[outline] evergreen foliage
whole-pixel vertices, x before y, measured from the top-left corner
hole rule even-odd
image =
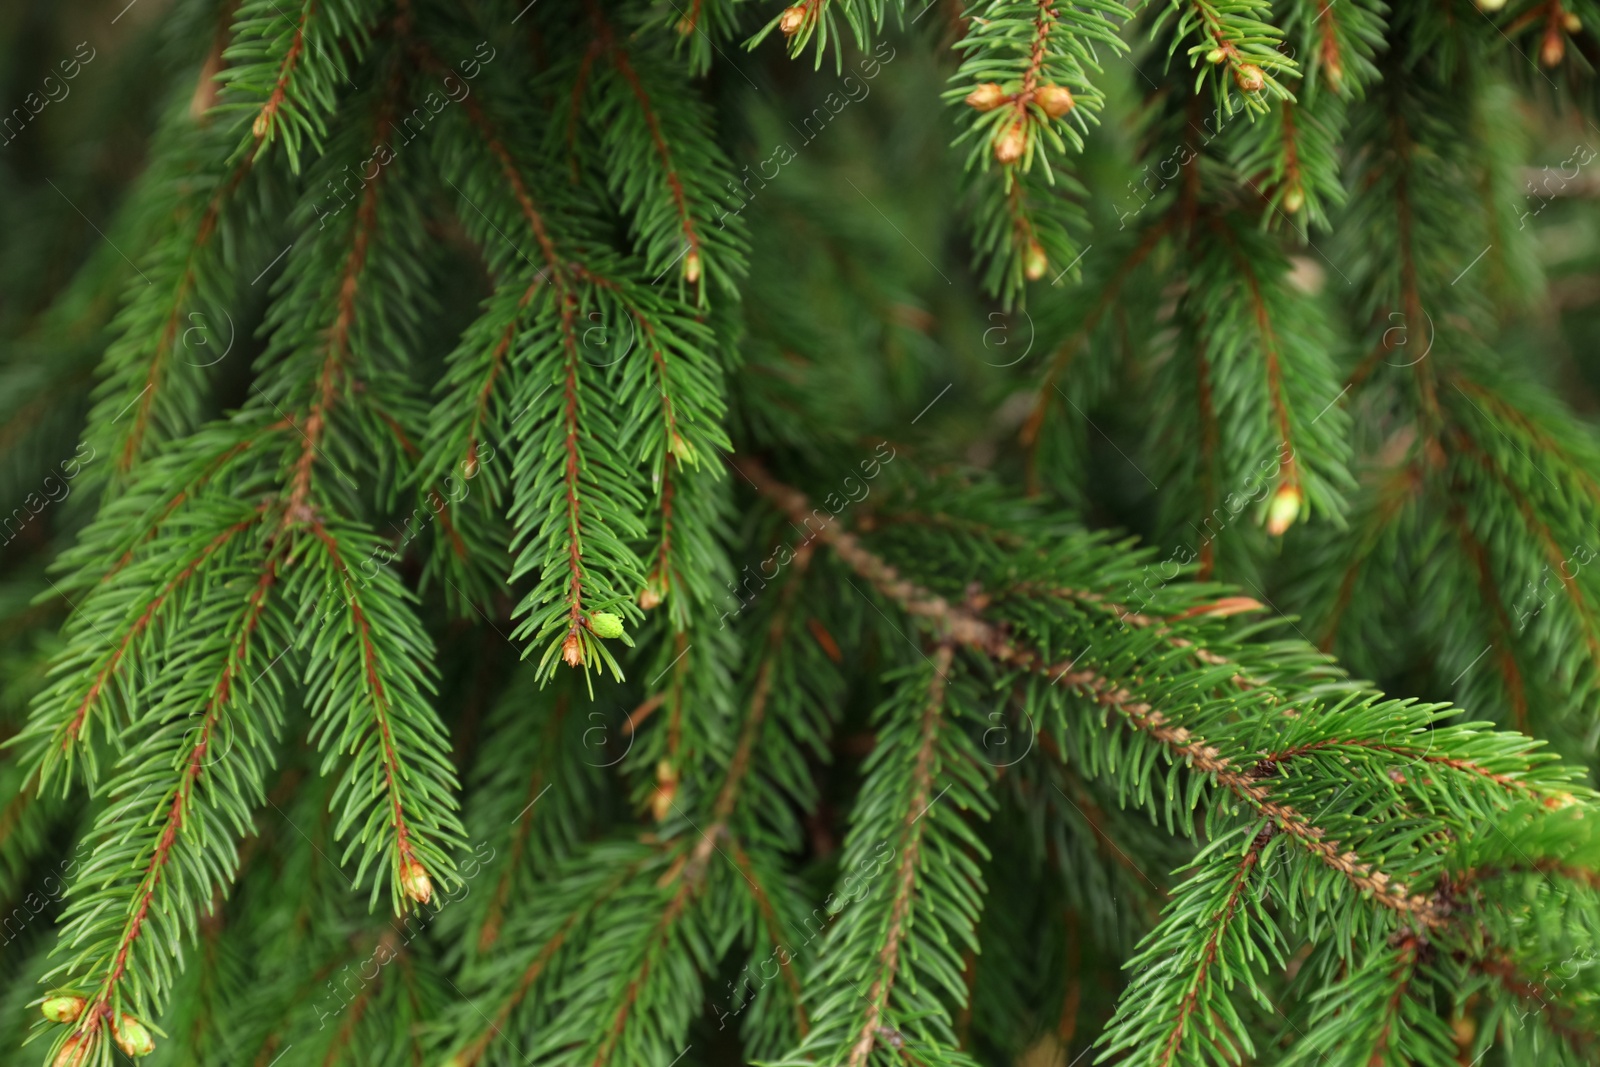
[[[572,1065],[815,1064],[1579,1065],[1600,1056],[1600,440],[1595,434],[1600,246],[1595,220],[1600,4],[1537,0],[1155,0],[803,1],[781,10],[736,0],[136,0],[1,12],[0,273],[0,500],[0,1038],[6,1063]]]

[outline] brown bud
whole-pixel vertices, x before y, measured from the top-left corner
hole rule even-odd
[[[1023,120],[1017,119],[1004,128],[994,140],[993,149],[996,160],[1002,164],[1014,164],[1022,158],[1027,144],[1026,131]]]
[[[787,37],[792,36],[801,29],[806,17],[805,8],[798,6],[792,6],[785,9],[780,16],[779,23],[779,29]]]
[[[651,798],[652,814],[657,822],[664,821],[671,812],[675,798],[678,782],[677,769],[668,760],[660,760],[657,767],[657,787]]]
[[[637,602],[642,609],[649,610],[659,606],[664,598],[664,590],[658,574],[652,574],[644,587],[638,595]]]
[[[60,1049],[52,1067],[79,1067],[86,1062],[91,1050],[90,1046],[80,1034],[73,1034],[67,1038]]]
[[[1324,75],[1331,90],[1336,93],[1342,92],[1344,74],[1341,60],[1336,53],[1328,57],[1323,69]]]
[[[685,280],[691,284],[697,283],[701,276],[701,260],[697,250],[691,249],[684,258],[683,273]]]
[[[695,27],[694,22],[689,17],[685,16],[676,21],[674,29],[681,36],[687,36],[694,31]]]
[[[1286,191],[1281,202],[1284,211],[1289,214],[1297,214],[1304,205],[1305,198],[1303,189],[1299,184],[1295,184]]]
[[[1225,618],[1238,614],[1265,610],[1264,605],[1255,599],[1241,596],[1222,597],[1215,601],[1189,609],[1176,618],[1205,617]]]
[[[1208,62],[1215,65],[1224,62],[1227,57],[1227,50],[1220,47],[1209,50],[1205,57]]]
[[[215,105],[220,87],[217,77],[222,67],[222,51],[220,41],[208,55],[198,77],[196,86],[190,100],[189,112],[192,119],[204,122],[208,111]]]
[[[1564,27],[1569,34],[1575,34],[1581,31],[1582,27],[1582,20],[1578,15],[1569,11],[1564,13],[1563,18],[1563,23]]]
[[[264,108],[257,116],[252,125],[252,130],[253,136],[259,140],[265,137],[270,127],[270,120],[267,112]]]
[[[1004,103],[1009,97],[998,83],[990,82],[979,84],[965,97],[965,103],[971,107],[981,112],[990,111]]]
[[[1050,118],[1057,119],[1067,114],[1074,106],[1075,101],[1070,91],[1064,87],[1053,85],[1047,85],[1036,91],[1035,100]]]
[[[462,472],[464,477],[468,479],[475,477],[479,468],[479,463],[476,442],[470,448],[466,457],[462,463]]]
[[[83,997],[70,994],[56,994],[46,998],[41,1005],[41,1011],[45,1018],[53,1022],[65,1024],[75,1022],[82,1013],[86,1003]]]
[[[413,858],[407,857],[401,863],[401,881],[403,890],[410,899],[420,904],[425,904],[431,899],[432,891],[431,880],[424,866]]]
[[[1258,92],[1264,88],[1266,82],[1264,72],[1256,64],[1244,63],[1234,69],[1234,75],[1236,82],[1241,90],[1252,93]]]
[[[154,1042],[148,1030],[141,1022],[130,1015],[123,1013],[118,1018],[113,1027],[113,1034],[116,1044],[126,1055],[136,1058],[151,1054],[154,1050]]]
[[[562,646],[562,657],[564,662],[571,667],[578,667],[584,664],[584,656],[580,639],[576,633],[569,633]]]
[[[1024,255],[1024,274],[1027,280],[1036,281],[1042,278],[1048,269],[1048,259],[1044,249],[1036,239],[1029,243]]]
[[[1541,63],[1548,68],[1552,68],[1560,64],[1564,56],[1565,38],[1555,27],[1550,27],[1545,34],[1541,45],[1540,54]]]

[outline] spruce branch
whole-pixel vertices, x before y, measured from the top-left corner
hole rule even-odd
[[[1079,152],[1105,98],[1091,77],[1102,74],[1097,47],[1116,55],[1128,51],[1117,26],[1131,15],[1119,2],[1060,6],[1052,0],[992,0],[970,8],[967,34],[955,47],[964,57],[944,97],[956,110],[961,131],[955,143],[970,142],[965,169],[967,185],[976,199],[976,249],[985,265],[985,286],[1009,304],[1018,302],[1025,283],[1068,270],[1077,260],[1077,245],[1068,230],[1082,224],[1081,212],[1053,189],[1057,182],[1081,197],[1083,191],[1066,172],[1057,173],[1058,160],[1070,148]],[[991,178],[991,160],[999,172]]]
[[[594,97],[594,105],[584,113],[608,158],[607,182],[622,211],[632,219],[635,248],[644,258],[645,271],[655,279],[675,269],[699,306],[709,302],[705,281],[715,282],[724,295],[736,294],[736,280],[746,272],[746,236],[738,201],[729,192],[734,186],[734,170],[712,138],[707,115],[688,86],[679,65],[666,54],[665,42],[653,37],[625,46],[597,4],[588,5],[595,28],[595,45],[605,59],[579,87]]]
[[[67,957],[48,978],[84,997],[75,1027],[55,1038],[53,1053],[71,1044],[84,1056],[107,1056],[112,1034],[122,1046],[129,1018],[146,1025],[160,1010],[174,980],[172,964],[181,959],[181,939],[196,933],[195,898],[207,899],[237,871],[235,839],[245,833],[272,761],[271,748],[282,718],[280,685],[274,680],[263,685],[251,664],[253,647],[266,643],[255,659],[279,645],[287,652],[288,624],[280,611],[267,615],[281,560],[277,551],[262,545],[259,530],[251,546],[232,545],[216,565],[254,584],[240,608],[221,582],[191,601],[191,610],[216,626],[169,642],[167,671],[178,676],[132,725],[144,738],[121,759],[121,771],[104,788],[111,801],[97,821],[96,834],[105,844],[85,864],[74,880],[57,952]],[[249,529],[253,517],[236,524]]]
[[[1293,99],[1279,78],[1299,73],[1298,63],[1279,49],[1284,32],[1266,19],[1272,14],[1271,5],[1262,0],[1172,0],[1158,12],[1151,30],[1154,35],[1170,19],[1174,27],[1167,55],[1173,56],[1186,41],[1195,41],[1186,49],[1190,68],[1202,71],[1195,82],[1211,81],[1219,111],[1230,115],[1240,107],[1252,112],[1266,112],[1269,106],[1267,98]],[[1227,76],[1208,77],[1212,71],[1225,72]],[[1238,98],[1233,95],[1235,85],[1241,93]]]
[[[1135,1061],[1164,1065],[1180,1062],[1233,1062],[1256,1053],[1246,1025],[1231,1002],[1229,986],[1241,981],[1255,998],[1271,1006],[1259,988],[1257,975],[1271,967],[1282,967],[1288,954],[1275,924],[1268,918],[1259,886],[1261,859],[1272,838],[1272,831],[1246,825],[1210,843],[1194,862],[1195,874],[1176,889],[1162,922],[1127,966],[1136,972],[1108,1029],[1115,1035],[1106,1044],[1103,1057],[1130,1050]]]

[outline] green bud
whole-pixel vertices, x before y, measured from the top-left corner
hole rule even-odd
[[[591,631],[601,638],[618,638],[624,636],[624,627],[622,619],[615,614],[604,612],[596,612],[590,616],[589,623]]]
[[[687,466],[697,468],[699,461],[699,456],[693,445],[676,432],[673,432],[669,441],[668,450],[677,460]]]
[[[130,1015],[123,1013],[113,1028],[113,1035],[118,1046],[128,1056],[137,1058],[151,1054],[154,1050],[154,1041],[146,1027],[139,1021]]]
[[[1269,504],[1267,530],[1271,536],[1281,536],[1293,523],[1298,515],[1302,500],[1302,496],[1298,486],[1286,483],[1279,488]]]
[[[41,1012],[49,1021],[65,1024],[75,1022],[81,1014],[86,1003],[83,997],[69,994],[55,994],[45,999],[41,1005]]]

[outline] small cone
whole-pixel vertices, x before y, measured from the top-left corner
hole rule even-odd
[[[47,997],[41,1005],[41,1011],[45,1018],[53,1022],[65,1024],[75,1022],[82,1013],[86,1003],[83,997],[69,994],[60,994]]]
[[[141,1022],[130,1015],[125,1013],[120,1015],[112,1030],[116,1044],[126,1055],[136,1058],[151,1054],[154,1050],[154,1042],[148,1030]]]
[[[967,105],[981,112],[989,111],[999,106],[1007,100],[1007,95],[998,83],[989,82],[978,85],[964,100]]]

